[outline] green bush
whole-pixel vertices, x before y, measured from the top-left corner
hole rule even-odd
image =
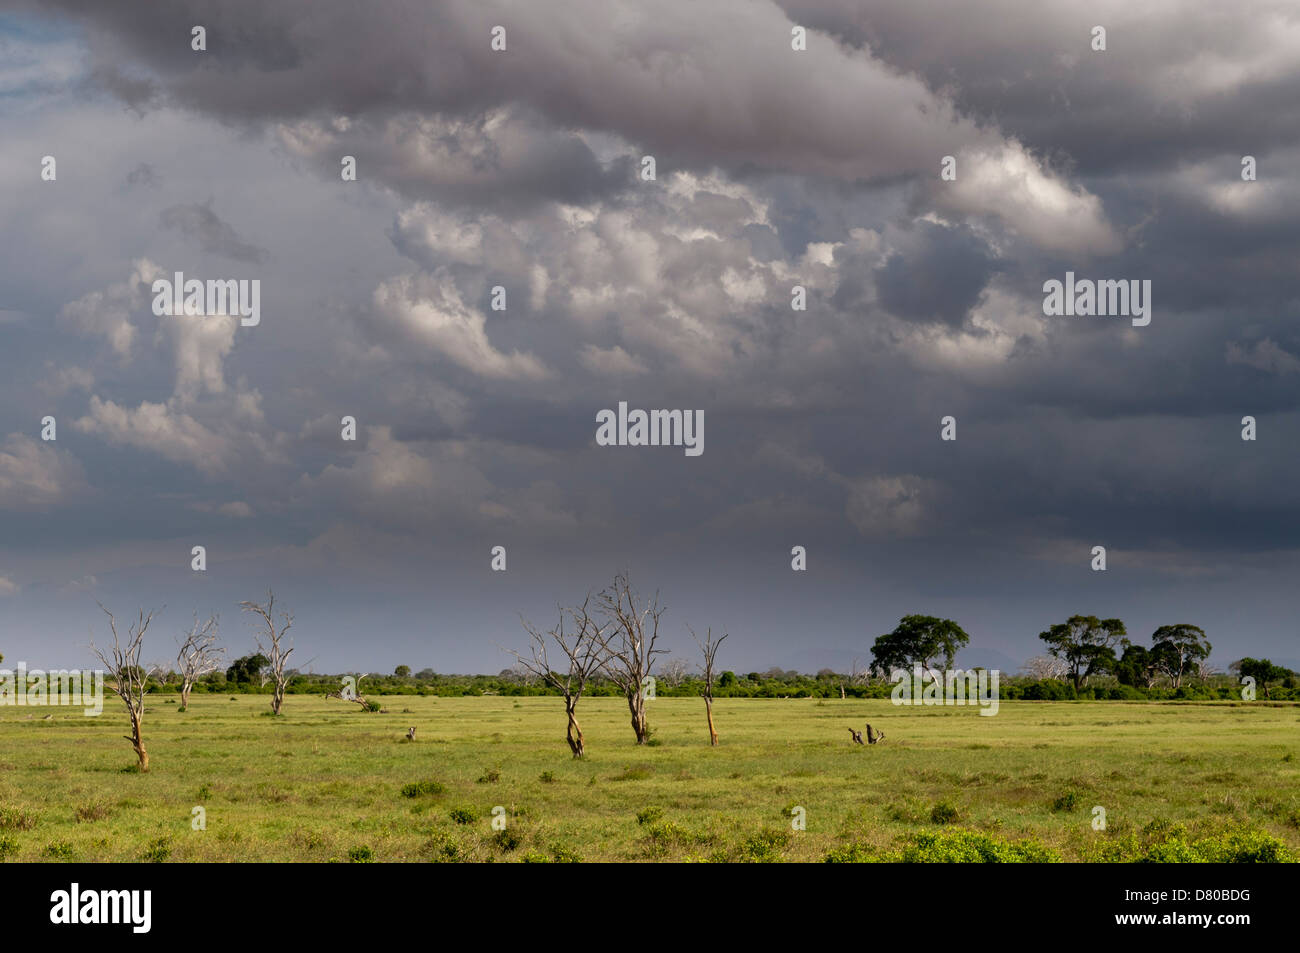
[[[463,807],[456,807],[449,810],[449,817],[454,823],[462,825],[467,825],[472,823],[478,819],[478,814],[474,809]]]
[[[954,830],[941,832],[924,832],[911,835],[900,849],[885,854],[880,858],[887,862],[922,863],[1041,863],[1059,861],[1059,857],[1054,851],[1032,841],[1010,842],[977,831],[967,830]]]
[[[445,786],[437,781],[427,779],[403,785],[400,792],[403,797],[412,798],[428,795],[439,795],[445,793]]]
[[[171,852],[170,838],[164,836],[155,839],[148,844],[142,854],[142,861],[153,863],[162,863],[169,859]]]
[[[948,801],[942,801],[935,804],[931,810],[930,815],[931,822],[936,824],[943,825],[953,823],[958,819],[959,813],[957,808]]]
[[[75,854],[71,844],[61,841],[49,843],[42,851],[43,856],[58,860],[71,860]]]
[[[0,830],[15,830],[22,831],[29,830],[36,826],[37,820],[35,815],[16,809],[0,808]]]
[[[1056,798],[1053,802],[1051,809],[1054,813],[1068,812],[1072,812],[1077,809],[1080,799],[1079,795],[1076,791],[1071,789]]]
[[[778,829],[765,828],[743,841],[738,850],[738,859],[743,862],[752,863],[772,862],[778,860],[782,852],[789,846],[792,836],[791,831]]]
[[[636,816],[637,823],[640,825],[652,824],[660,820],[664,815],[664,808],[657,806],[651,806],[638,812]]]

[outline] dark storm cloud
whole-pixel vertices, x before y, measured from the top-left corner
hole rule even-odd
[[[1063,612],[1133,613],[1135,628],[1165,613],[1226,626],[1242,614],[1225,592],[1251,601],[1258,654],[1278,647],[1279,581],[1294,565],[1300,502],[1288,473],[1300,422],[1296,196],[1292,38],[1280,8],[1256,4],[1239,14],[1189,4],[1151,13],[992,3],[934,14],[913,4],[666,2],[651,9],[604,4],[190,2],[160,5],[59,1],[18,7],[60,23],[86,45],[80,78],[18,77],[20,89],[78,89],[86,98],[9,116],[17,154],[60,152],[58,187],[37,192],[16,164],[5,220],[33,221],[0,273],[19,306],[52,319],[3,326],[4,409],[0,411],[0,578],[55,607],[78,579],[122,600],[220,603],[276,577],[305,609],[325,667],[357,662],[346,629],[377,598],[405,628],[366,648],[446,670],[499,668],[486,642],[513,640],[519,610],[548,610],[625,565],[671,593],[682,617],[746,631],[753,665],[788,664],[796,649],[852,654],[905,611],[949,611],[1005,658],[1031,654],[1034,635]],[[255,261],[264,280],[264,322],[256,330],[151,315],[150,276]],[[706,453],[593,446],[595,413],[617,406],[705,409]],[[1044,317],[1042,283],[1064,275],[1152,280],[1153,319]],[[214,571],[196,580],[185,555],[196,538],[208,543]],[[51,411],[61,420],[58,444],[40,444],[32,424]],[[1086,44],[1093,21],[1108,23],[1110,50],[1094,59]],[[1089,573],[1089,550],[1109,545],[1115,573]],[[487,552],[508,545],[510,573],[487,574]],[[1261,181],[1241,183],[1238,159],[1260,154]],[[789,49],[792,23],[813,27],[806,54]],[[813,572],[790,573],[788,552],[807,545]],[[1241,415],[1259,416],[1261,440],[1240,441]],[[489,28],[507,26],[509,51],[491,53]],[[208,27],[207,53],[189,50],[194,23]],[[938,440],[940,418],[957,418],[958,441]],[[339,439],[343,416],[357,418],[358,441]],[[819,607],[817,635],[804,636],[810,598]],[[939,179],[943,156],[956,156],[957,181]],[[342,156],[357,158],[357,181],[340,179]],[[656,180],[639,179],[644,154],[657,157]],[[498,285],[510,296],[504,312],[488,304]],[[807,311],[791,309],[793,287],[806,291]],[[89,151],[109,180],[84,172]]]
[[[853,47],[868,49],[899,69],[924,77],[929,88],[947,90],[961,113],[993,123],[1039,150],[1068,159],[1084,175],[1159,168],[1219,154],[1265,154],[1300,142],[1300,23],[1294,5],[1280,1],[1231,5],[1184,3],[1152,8],[1121,2],[1081,4],[1064,0],[1027,4],[1003,0],[953,6],[937,18],[931,6],[902,0],[865,5],[849,0],[777,0],[793,21],[828,32]],[[1091,30],[1098,24],[1107,28],[1107,50],[1093,53]]]
[[[875,273],[875,281],[882,306],[895,315],[919,321],[936,321],[952,325],[961,325],[997,267],[985,244],[967,228],[951,229],[923,222],[918,225],[916,240],[910,246],[893,253]]]

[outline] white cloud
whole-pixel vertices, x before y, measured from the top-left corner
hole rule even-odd
[[[648,370],[644,363],[617,345],[611,348],[601,348],[591,344],[583,346],[577,358],[591,373],[611,377],[622,377],[645,374]]]
[[[58,450],[52,445],[20,433],[11,433],[0,447],[0,509],[37,509],[64,502],[88,490],[83,466],[68,452]]]
[[[133,270],[127,280],[100,291],[91,292],[65,305],[58,315],[59,323],[84,335],[104,338],[119,357],[129,358],[137,329],[131,320],[132,315],[143,309],[150,299],[148,293],[153,280],[161,274],[161,269],[145,258],[133,263]]]
[[[421,344],[444,355],[465,369],[484,377],[535,380],[545,379],[551,374],[542,362],[532,355],[515,351],[503,353],[491,344],[486,331],[486,319],[482,311],[466,307],[455,287],[446,281],[428,280],[403,276],[384,281],[374,292],[374,305],[382,320],[405,336],[412,343]]]

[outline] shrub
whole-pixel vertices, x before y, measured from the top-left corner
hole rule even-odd
[[[497,783],[500,779],[500,772],[497,768],[486,769],[482,776],[477,779],[477,783]]]
[[[1068,812],[1072,812],[1076,810],[1080,799],[1078,793],[1072,789],[1054,799],[1051,809],[1054,813]]]
[[[502,851],[507,852],[515,850],[522,842],[522,838],[512,830],[507,828],[496,832],[495,839],[496,844]]]
[[[542,783],[553,783],[557,780],[552,771],[544,771],[539,776],[538,780]]]
[[[980,832],[969,830],[955,830],[942,832],[923,832],[912,835],[899,850],[884,854],[881,859],[888,862],[921,863],[1038,863],[1059,861],[1059,856],[1049,849],[1032,841],[1008,842]],[[865,860],[868,856],[864,848],[861,852]]]
[[[18,844],[14,839],[7,837],[0,837],[0,862],[4,862],[8,857],[17,852],[18,848]]]
[[[170,839],[166,836],[157,838],[149,843],[142,854],[142,859],[147,862],[154,863],[163,863],[170,857],[171,851]]]
[[[549,846],[554,862],[559,863],[580,863],[582,859],[577,852],[560,842],[554,842]]]
[[[948,801],[940,801],[933,806],[930,812],[930,819],[932,823],[942,825],[953,823],[958,819],[959,813],[957,808]]]
[[[67,842],[59,841],[48,844],[42,851],[43,856],[58,860],[71,860],[74,855],[73,847]]]
[[[646,837],[646,852],[652,856],[660,856],[672,847],[685,847],[698,844],[707,844],[710,840],[710,836],[698,834],[672,821],[652,824],[649,828]]]
[[[445,792],[445,786],[436,781],[427,779],[405,784],[401,789],[401,796],[408,798],[414,798],[426,795],[439,795]]]
[[[1198,840],[1192,846],[1200,861],[1210,863],[1293,863],[1297,858],[1284,842],[1261,830],[1239,830]]]
[[[459,862],[463,857],[463,852],[459,844],[451,835],[441,831],[435,831],[420,849],[421,854],[428,855],[431,862]]]
[[[16,809],[0,808],[0,830],[15,830],[22,831],[29,830],[36,826],[37,820],[35,815]]]
[[[456,807],[449,810],[449,817],[455,824],[466,825],[473,823],[478,818],[478,814],[475,810],[464,807]]]
[[[647,824],[652,824],[660,820],[664,814],[663,808],[658,806],[652,806],[642,810],[637,813],[636,818],[638,824],[643,826]]]
[[[772,862],[778,860],[782,851],[788,847],[792,836],[791,831],[767,828],[747,838],[740,846],[738,853],[740,861],[751,863]]]
[[[374,855],[372,849],[365,845],[352,848],[348,852],[348,863],[374,863]]]
[[[76,820],[80,823],[85,822],[92,822],[101,820],[107,817],[110,813],[110,808],[106,805],[98,803],[92,803],[79,806],[75,809]]]
[[[847,843],[831,850],[823,859],[825,863],[865,863],[870,862],[875,859],[870,847],[855,843]]]

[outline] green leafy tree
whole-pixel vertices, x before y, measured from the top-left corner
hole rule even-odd
[[[1246,657],[1232,664],[1229,668],[1238,672],[1241,677],[1251,677],[1264,692],[1265,698],[1270,698],[1269,683],[1282,681],[1292,674],[1290,670],[1274,664],[1269,659],[1257,659]]]
[[[405,678],[410,676],[411,670],[409,666],[405,665],[398,665],[394,671],[394,675],[399,678]]]
[[[905,669],[917,662],[927,669],[936,658],[943,656],[945,668],[951,669],[958,650],[969,642],[969,636],[954,621],[923,615],[909,615],[902,618],[898,626],[890,633],[878,637],[872,647],[872,671],[884,676],[897,669]]]
[[[1184,623],[1162,626],[1153,633],[1153,652],[1158,652],[1157,666],[1162,673],[1170,677],[1174,690],[1178,689],[1184,676],[1195,669],[1198,662],[1209,657],[1211,647],[1203,630],[1196,626]]]
[[[227,681],[239,684],[247,684],[260,681],[261,673],[269,661],[264,655],[257,653],[236,659],[226,672]]]
[[[1157,659],[1150,650],[1141,645],[1131,644],[1125,648],[1122,656],[1114,667],[1114,673],[1121,684],[1148,689],[1151,688],[1159,674]]]
[[[1046,643],[1049,653],[1065,662],[1068,667],[1076,692],[1090,676],[1112,672],[1117,666],[1116,648],[1126,648],[1130,645],[1124,625],[1120,619],[1099,620],[1096,616],[1075,615],[1039,634],[1039,638]]]

